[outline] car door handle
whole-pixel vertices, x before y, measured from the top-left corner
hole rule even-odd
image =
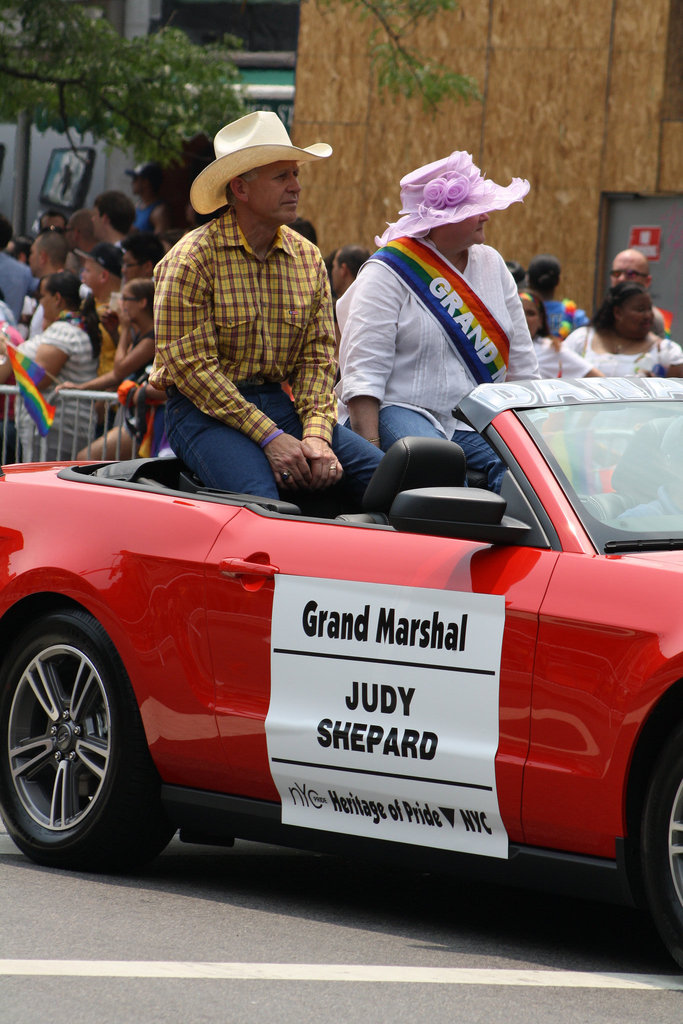
[[[230,558],[222,559],[219,564],[221,574],[234,578],[238,578],[242,576],[257,577],[272,577],[280,571],[278,567],[267,562],[262,562],[248,559],[234,557]]]

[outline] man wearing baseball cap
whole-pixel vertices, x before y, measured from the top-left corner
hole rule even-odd
[[[92,292],[95,302],[97,312],[101,322],[102,343],[98,368],[98,376],[108,373],[113,367],[118,333],[115,327],[118,318],[112,316],[110,306],[112,294],[119,293],[121,288],[122,258],[122,250],[112,243],[100,242],[89,252],[77,248],[72,251],[83,260],[81,280]]]
[[[75,247],[73,251],[86,262],[90,261],[98,267],[90,267],[89,274],[101,267],[110,277],[101,279],[105,282],[109,282],[111,278],[118,278],[120,284],[122,261],[122,253],[121,248],[111,243],[102,242],[95,245],[89,252]]]
[[[150,383],[167,391],[167,433],[175,453],[210,487],[273,497],[329,488],[343,477],[348,493],[359,499],[382,455],[374,445],[336,423],[334,335],[330,289],[324,262],[317,247],[287,226],[295,220],[300,189],[299,164],[329,158],[332,147],[320,142],[303,149],[293,145],[282,122],[273,112],[257,111],[223,128],[214,139],[216,158],[193,182],[189,199],[200,215],[220,211],[215,218],[184,236],[158,265],[155,298],[156,355]],[[283,391],[282,383],[290,382],[293,400]]]

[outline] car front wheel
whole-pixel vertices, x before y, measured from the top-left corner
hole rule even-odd
[[[101,625],[85,611],[67,609],[42,616],[16,639],[4,663],[0,707],[0,807],[10,835],[21,850],[38,863],[54,867],[88,870],[126,870],[157,855],[173,833],[161,807],[159,778],[150,757],[132,688],[117,652]]]
[[[683,724],[675,732],[662,750],[649,785],[645,804],[641,840],[641,855],[644,883],[649,908],[659,933],[677,963],[683,967]]]

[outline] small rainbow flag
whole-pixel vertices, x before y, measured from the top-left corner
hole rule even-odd
[[[663,318],[665,329],[665,334],[666,338],[671,339],[671,326],[673,319],[673,312],[668,310],[660,309]]]
[[[40,383],[46,375],[46,371],[26,355],[22,353],[9,343],[6,349],[13,369],[16,382],[22,395],[27,412],[34,421],[41,436],[46,436],[53,422],[56,410],[55,406],[48,404],[38,389]]]

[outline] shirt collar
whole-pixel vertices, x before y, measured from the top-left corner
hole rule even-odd
[[[221,218],[221,225],[226,244],[232,247],[242,247],[253,256],[253,251],[239,225],[233,208],[229,207]],[[277,231],[269,252],[280,249],[291,256],[296,257],[298,253],[292,243],[291,233],[282,232],[282,227],[278,227]]]

